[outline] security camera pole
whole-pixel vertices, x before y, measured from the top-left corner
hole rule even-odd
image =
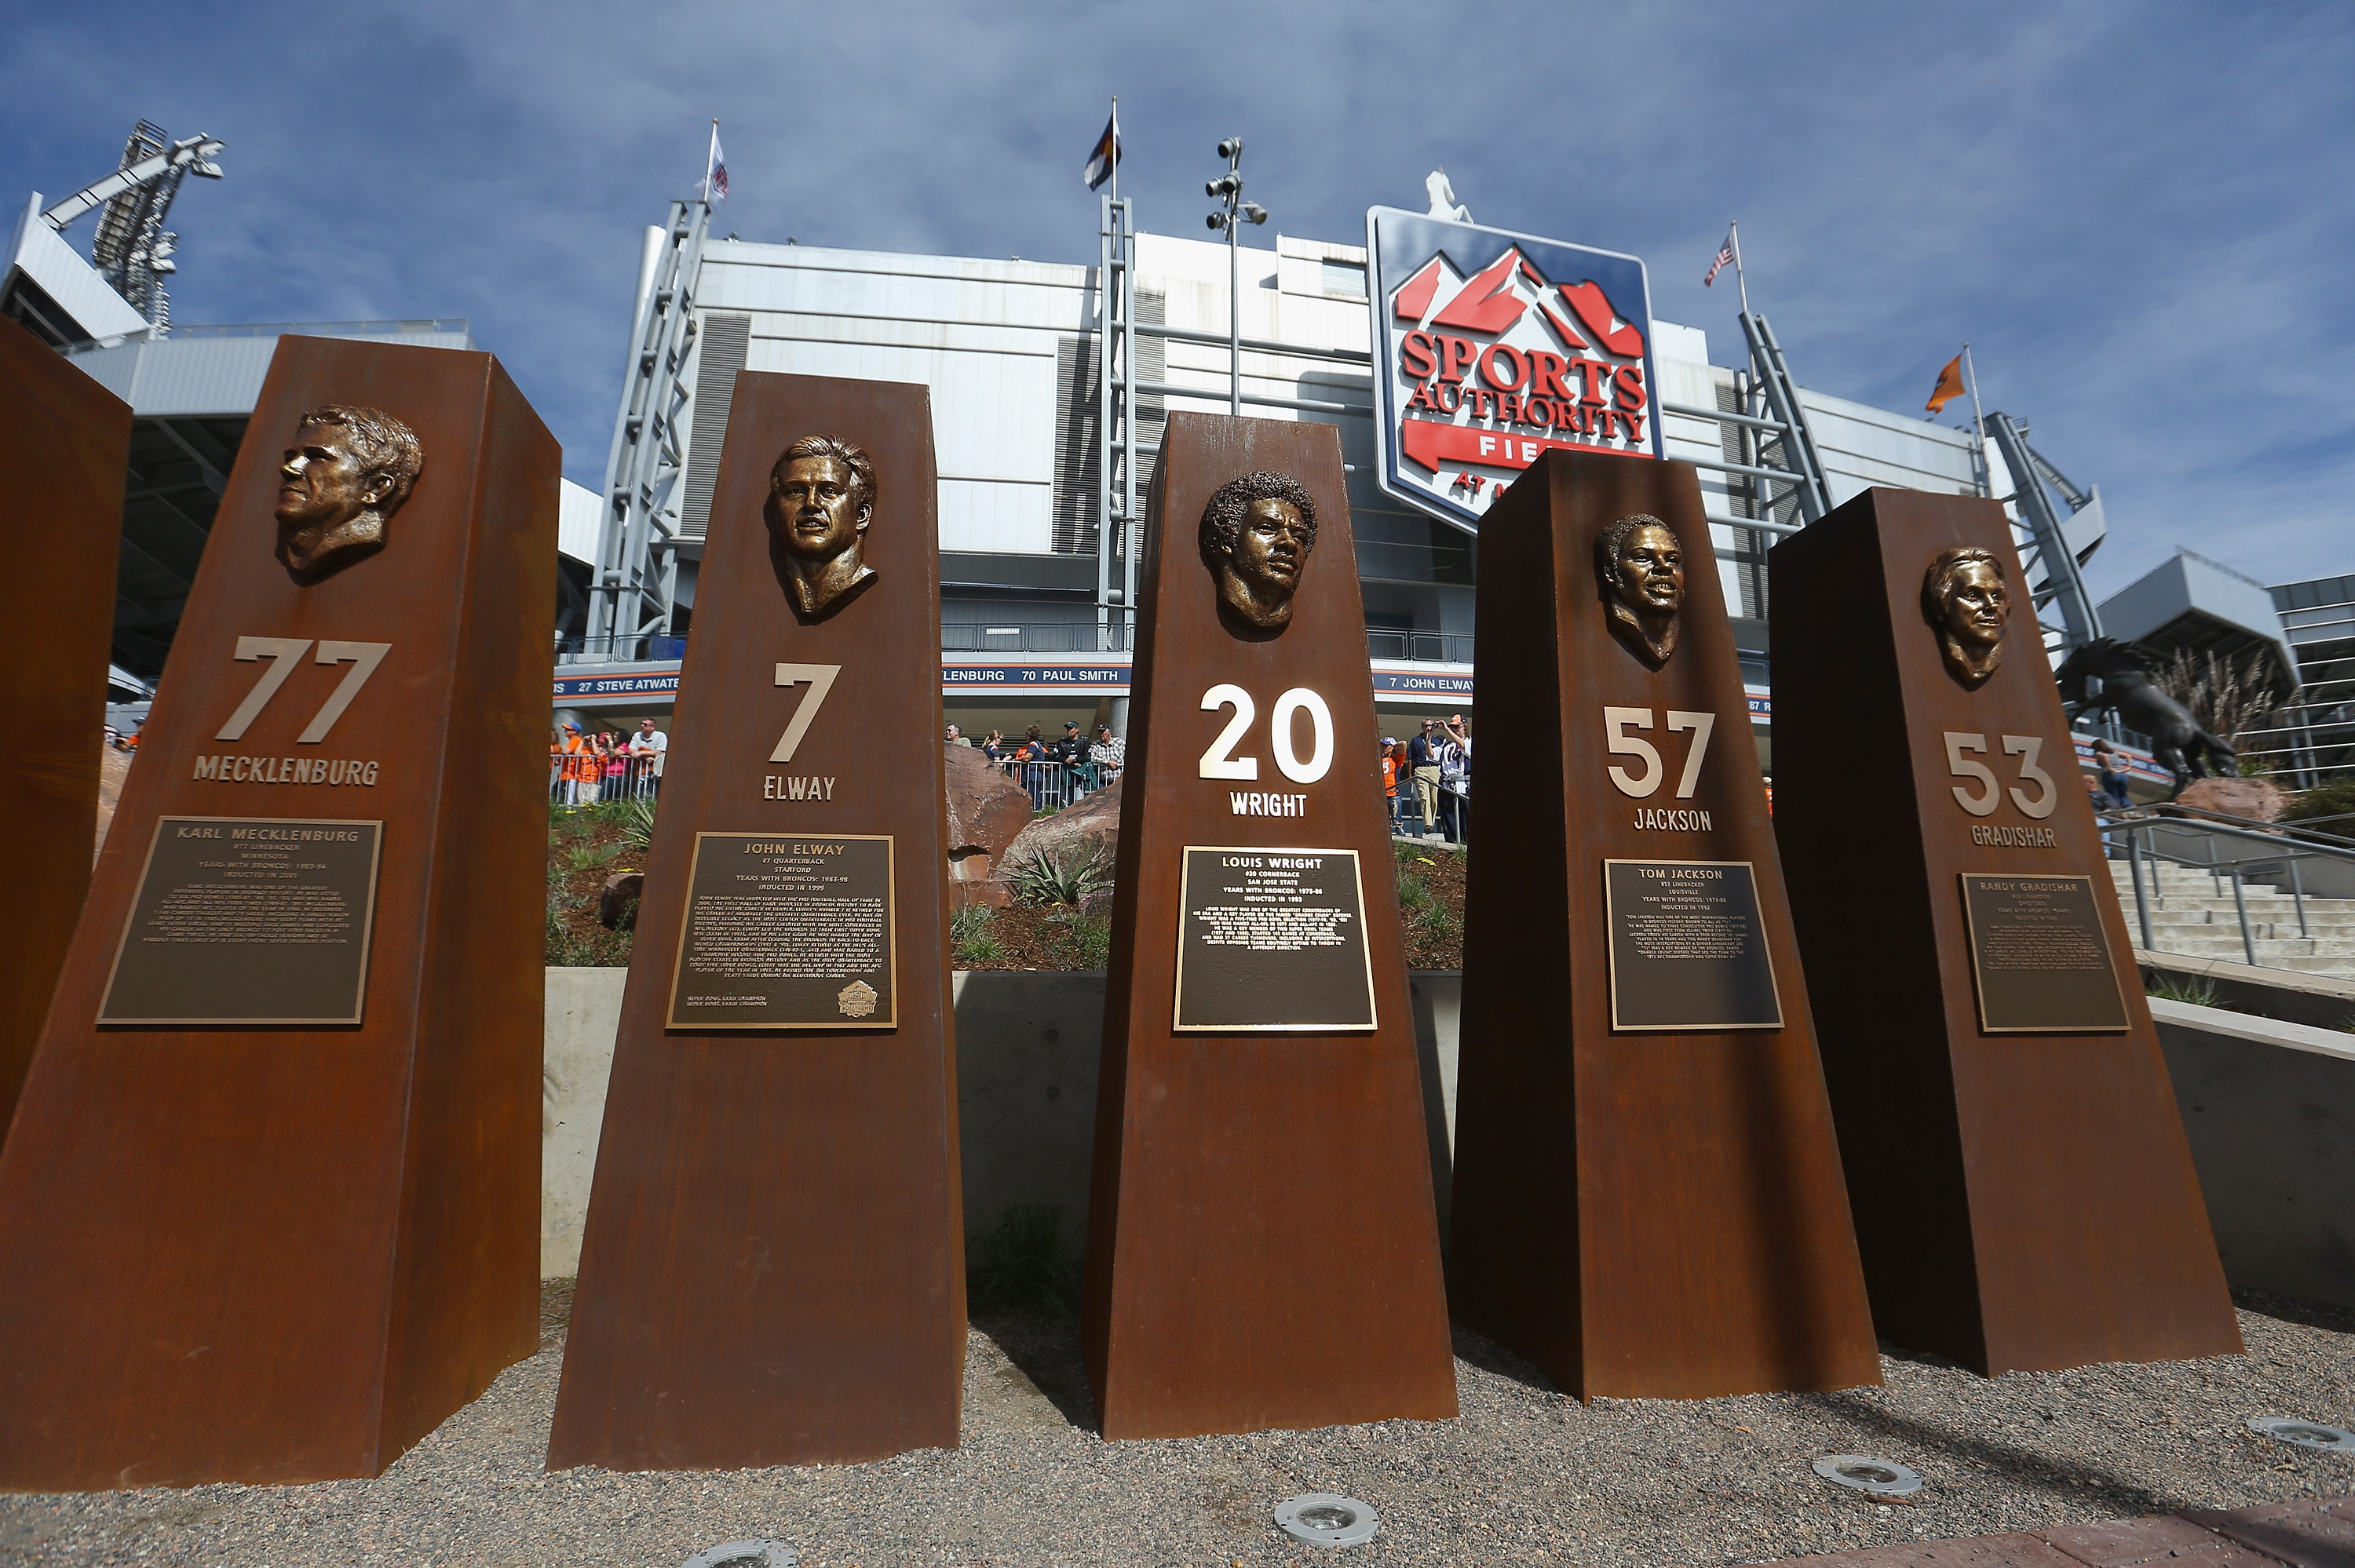
[[[1244,183],[1239,170],[1243,143],[1240,136],[1225,138],[1217,146],[1217,154],[1228,160],[1228,173],[1205,184],[1207,196],[1224,198],[1224,210],[1207,215],[1208,227],[1227,234],[1231,258],[1230,323],[1231,327],[1231,415],[1241,416],[1239,219],[1263,226],[1269,214],[1256,204],[1241,200]]]

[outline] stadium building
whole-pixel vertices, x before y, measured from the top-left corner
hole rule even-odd
[[[1426,715],[1474,709],[1477,515],[1512,473],[1430,458],[1426,490],[1398,485],[1391,387],[1409,294],[1434,325],[1433,268],[1384,288],[1366,244],[1280,235],[1266,248],[1135,232],[1133,203],[1103,200],[1095,266],[830,249],[708,237],[709,207],[690,200],[645,232],[620,404],[599,490],[565,482],[553,701],[558,715],[615,727],[668,715],[675,699],[735,374],[745,369],[922,383],[930,389],[940,482],[943,693],[951,716],[971,733],[1125,721],[1137,546],[1164,421],[1186,409],[1329,423],[1338,429],[1359,544],[1369,670],[1383,729],[1404,734]],[[2161,650],[2259,651],[2283,689],[2303,676],[2310,697],[2276,740],[2307,770],[2336,771],[2348,755],[2343,578],[2272,588],[2187,552],[2096,608],[2077,571],[2104,538],[2102,504],[2028,445],[2025,424],[1990,410],[1978,435],[1800,386],[1765,320],[1744,308],[1714,352],[1706,330],[1652,319],[1647,301],[1585,322],[1590,333],[1637,331],[1649,450],[1699,466],[1714,558],[1735,620],[1754,727],[1772,765],[1764,552],[1771,543],[1872,484],[2005,498],[2053,652],[2107,630]],[[134,409],[113,652],[116,696],[132,701],[153,688],[278,336],[287,332],[473,349],[468,323],[442,319],[274,325],[172,326],[163,287],[175,237],[161,228],[184,175],[217,175],[218,141],[170,138],[143,121],[114,173],[59,203],[27,200],[0,263],[0,310],[62,351]],[[1458,286],[1484,310],[1522,284],[1503,260]],[[94,210],[99,230],[85,262],[61,230]],[[1516,236],[1521,270],[1543,285],[1529,259],[1576,249]],[[1401,230],[1463,217],[1435,199],[1428,216],[1387,209]]]

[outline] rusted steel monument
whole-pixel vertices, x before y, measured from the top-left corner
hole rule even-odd
[[[0,1488],[49,1489],[372,1476],[536,1345],[546,724],[559,456],[556,442],[489,355],[289,336],[282,339],[218,514],[0,1162]]]
[[[1777,809],[1874,1315],[1886,1339],[1947,1356],[1985,1374],[2238,1351],[2242,1343],[2194,1169],[2034,610],[2001,506],[1980,499],[1873,488],[1771,551]]]
[[[863,1460],[957,1442],[965,1326],[954,1021],[948,965],[935,468],[929,397],[922,386],[743,372],[736,385],[616,1048],[548,1464],[631,1469],[714,1468]]]
[[[1337,433],[1324,425],[1178,413],[1167,421],[1146,545],[1118,866],[1082,1311],[1086,1355],[1106,1438],[1160,1436],[1455,1415],[1456,1404],[1418,1065],[1380,778],[1355,552]]]
[[[1564,1390],[1586,1396],[1685,1398],[1879,1383],[1879,1366],[1809,1008],[1732,639],[1692,468],[1614,453],[1544,454],[1483,518],[1478,595],[1482,709],[1516,716],[1479,736],[1481,851],[1470,866],[1449,1284],[1455,1315],[1536,1362]]]
[[[16,323],[0,319],[0,478],[12,500],[0,526],[0,547],[15,574],[41,589],[23,597],[22,657],[8,660],[0,677],[0,711],[9,715],[10,742],[0,753],[0,815],[16,835],[9,936],[0,946],[0,1140],[5,1134],[90,883],[99,795],[100,727],[103,723],[132,409]]]

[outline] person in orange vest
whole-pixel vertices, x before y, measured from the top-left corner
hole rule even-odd
[[[583,738],[579,726],[568,723],[563,727],[565,803],[568,807],[577,807],[583,803],[584,796],[593,798],[593,784],[596,778],[596,762],[588,744]]]

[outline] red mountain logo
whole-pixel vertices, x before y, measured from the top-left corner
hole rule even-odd
[[[1392,295],[1393,319],[1409,330],[1391,332],[1400,400],[1399,451],[1433,474],[1455,465],[1519,470],[1550,447],[1644,452],[1651,401],[1646,380],[1644,329],[1618,315],[1601,286],[1591,280],[1556,285],[1515,246],[1441,297],[1451,279],[1445,257],[1435,254]],[[1454,485],[1479,494],[1485,481],[1468,472],[1456,474]]]

